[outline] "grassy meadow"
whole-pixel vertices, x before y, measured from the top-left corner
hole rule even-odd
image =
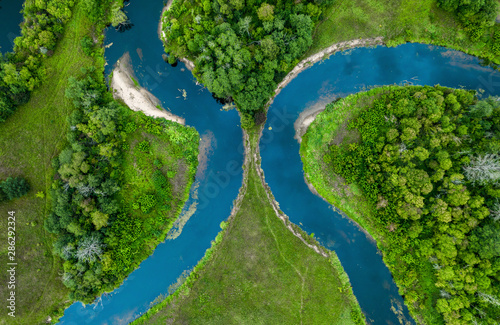
[[[335,43],[355,39],[382,36],[388,45],[393,46],[408,42],[414,42],[438,45],[453,48],[500,64],[500,55],[492,50],[492,30],[487,30],[481,38],[476,42],[471,41],[468,35],[454,14],[438,8],[435,0],[415,0],[411,1],[395,0],[356,0],[350,1],[338,0],[325,10],[323,20],[317,23],[313,36],[313,44],[304,57],[311,55]]]

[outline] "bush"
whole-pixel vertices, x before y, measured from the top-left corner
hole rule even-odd
[[[154,196],[155,195],[142,195],[138,200],[138,202],[143,213],[149,213],[152,208],[156,205],[156,200]]]
[[[81,46],[83,51],[86,55],[91,56],[93,51],[93,45],[94,45],[92,40],[89,36],[85,36],[81,39],[80,44]]]
[[[127,133],[131,133],[135,132],[137,128],[137,124],[133,122],[130,122],[126,124],[125,128],[125,132]]]
[[[146,140],[145,140],[139,143],[139,149],[144,152],[149,152],[150,148],[150,143]]]
[[[0,184],[0,188],[4,195],[7,200],[12,200],[20,197],[26,194],[30,190],[30,186],[26,180],[20,177],[13,178],[9,177],[4,181]]]
[[[252,115],[248,113],[242,113],[241,116],[241,127],[246,130],[249,130],[255,127],[255,123],[254,119]]]
[[[492,50],[496,55],[500,55],[500,30],[498,30],[494,32],[494,34],[493,39],[491,43]]]

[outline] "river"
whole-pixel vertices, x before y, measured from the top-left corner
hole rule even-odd
[[[264,129],[260,145],[263,169],[265,173],[266,180],[281,208],[290,218],[292,222],[298,224],[309,233],[314,233],[320,243],[336,252],[351,281],[354,293],[368,319],[373,320],[373,324],[397,324],[389,314],[392,305],[396,306],[401,298],[389,272],[384,264],[374,242],[351,222],[332,210],[332,206],[310,192],[304,180],[303,168],[299,153],[299,144],[294,138],[295,134],[294,123],[303,111],[327,104],[337,97],[342,97],[379,85],[401,84],[432,85],[438,84],[454,88],[481,89],[485,91],[484,96],[491,94],[500,95],[500,74],[490,68],[481,66],[478,59],[459,52],[439,47],[420,44],[407,44],[394,48],[378,47],[374,49],[361,48],[338,54],[304,71],[287,85],[276,98],[269,111],[267,124]],[[408,319],[407,307],[403,310]]]
[[[322,105],[337,96],[342,96],[377,85],[407,82],[418,84],[440,84],[453,87],[466,86],[474,89],[480,87],[494,93],[500,93],[500,77],[489,68],[480,66],[475,58],[457,52],[425,45],[405,45],[395,48],[356,49],[333,57],[303,72],[282,91],[269,110],[269,117],[261,143],[262,164],[268,182],[283,211],[290,216],[291,221],[298,224],[309,233],[314,232],[316,237],[325,246],[336,251],[351,280],[355,294],[367,318],[374,324],[399,324],[397,317],[390,309],[391,305],[402,305],[402,299],[373,241],[369,240],[357,227],[331,209],[329,204],[312,194],[304,182],[298,144],[294,138],[294,123],[300,112],[316,104]],[[195,127],[208,147],[205,161],[201,165],[184,211],[197,204],[197,208],[176,239],[167,240],[126,279],[124,284],[110,294],[104,296],[95,304],[84,307],[81,303],[75,303],[66,310],[60,324],[69,325],[96,324],[125,324],[145,312],[156,297],[167,292],[168,288],[184,270],[192,268],[201,258],[220,229],[219,224],[229,216],[232,204],[237,195],[242,178],[243,147],[238,115],[234,110],[226,112],[213,99],[208,91],[196,83],[191,74],[181,62],[175,69],[162,60],[163,47],[157,36],[157,24],[164,1],[133,1],[125,8],[134,26],[128,31],[120,33],[110,29],[106,31],[106,44],[111,45],[106,51],[107,73],[111,72],[113,64],[126,52],[130,53],[133,67],[140,83],[162,101],[164,107],[185,118],[187,124]],[[184,89],[188,97],[181,96]],[[405,307],[404,314],[409,318]]]
[[[0,31],[2,31],[2,34],[0,38],[0,52],[5,53],[13,50],[15,37],[20,36],[20,24],[23,20],[23,15],[22,17],[21,11],[24,0],[0,0]]]

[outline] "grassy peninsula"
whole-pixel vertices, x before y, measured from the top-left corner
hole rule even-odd
[[[270,203],[257,171],[258,162],[254,155],[257,149],[258,132],[254,132],[246,143],[250,150],[247,156],[244,181],[235,209],[229,220],[221,225],[223,230],[214,241],[212,247],[180,288],[132,324],[162,324],[169,322],[184,324],[356,324],[365,324],[364,317],[352,292],[347,274],[343,270],[334,252],[320,248],[321,254],[308,247],[286,227],[283,221],[279,219]],[[305,238],[309,243],[319,246],[313,238]]]
[[[493,171],[500,168],[500,145],[500,103],[497,97],[479,100],[472,91],[427,86],[407,87],[390,86],[352,95],[328,105],[310,126],[302,141],[300,150],[307,178],[322,196],[357,222],[375,238],[414,318],[422,324],[494,324],[500,315],[497,304],[500,288],[498,280],[500,252],[498,248],[500,229],[498,224],[500,188],[498,182],[500,175]]]

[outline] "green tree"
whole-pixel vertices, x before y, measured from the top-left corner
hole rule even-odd
[[[262,49],[263,54],[268,58],[271,60],[273,60],[278,56],[279,52],[279,48],[275,43],[271,37],[267,37],[262,40],[261,41],[260,45]]]
[[[274,19],[274,6],[265,2],[261,4],[261,5],[257,10],[257,14],[259,19],[262,21],[270,21]]]
[[[26,194],[30,190],[30,186],[28,182],[24,178],[18,177],[13,178],[9,176],[5,181],[1,182],[0,185],[1,192],[3,192],[4,198],[8,200],[12,200],[20,197]]]

